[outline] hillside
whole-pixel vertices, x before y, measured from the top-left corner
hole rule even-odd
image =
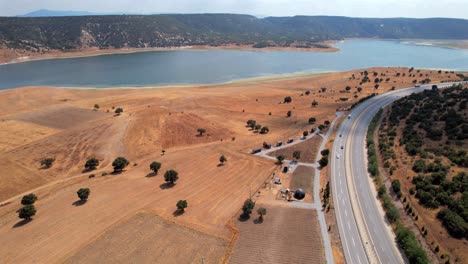
[[[255,45],[257,47],[274,46],[288,47],[296,41],[305,46],[312,46],[321,41],[360,37],[361,38],[383,38],[468,39],[468,20],[440,18],[423,19],[391,18],[387,19],[316,16],[270,17],[260,19],[249,15],[227,14],[170,14],[166,15],[123,15],[56,17],[0,17],[0,47],[37,52],[52,50],[70,51],[93,47],[102,49],[113,48],[177,47],[191,45],[210,45],[214,46],[226,44]]]
[[[468,89],[458,85],[440,91],[437,86],[433,86],[432,90],[409,96],[394,103],[387,116],[382,122],[379,137],[379,149],[395,195],[401,202],[404,209],[402,215],[408,215],[409,220],[413,220],[419,231],[435,254],[443,259],[448,256],[449,259],[466,259],[467,255],[464,239],[468,238],[468,176],[467,172],[468,162],[467,148],[468,128],[468,121],[466,117],[466,109]]]

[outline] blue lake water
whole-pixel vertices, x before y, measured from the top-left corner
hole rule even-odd
[[[328,53],[281,51],[247,51],[215,50],[207,51],[185,50],[135,53],[64,59],[55,59],[12,64],[0,65],[0,90],[30,85],[98,87],[139,86],[150,86],[174,84],[219,83],[239,79],[273,75],[297,73],[309,73],[331,71],[339,71],[364,68],[375,66],[402,66],[420,68],[428,68],[458,70],[468,71],[468,50],[403,44],[399,41],[367,40],[350,40],[335,44],[341,51]]]

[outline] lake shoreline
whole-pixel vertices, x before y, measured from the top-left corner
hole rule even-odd
[[[40,54],[39,53],[21,54],[25,56],[18,56],[15,50],[5,49],[0,49],[0,65],[3,65],[35,61],[58,59],[66,59],[101,56],[120,54],[127,54],[147,52],[170,51],[192,50],[195,51],[223,50],[246,51],[257,51],[261,52],[282,51],[307,52],[338,52],[339,48],[332,46],[336,41],[330,41],[322,43],[317,43],[329,47],[327,48],[317,48],[313,47],[309,48],[283,47],[276,47],[254,48],[248,45],[240,45],[240,46],[232,44],[220,46],[199,45],[193,46],[171,47],[139,48],[115,48],[107,49],[91,48],[83,50],[66,52],[54,50]]]

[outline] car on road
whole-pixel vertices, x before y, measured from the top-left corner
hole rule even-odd
[[[276,145],[276,147],[278,147],[282,146],[283,142],[282,141],[278,141]]]
[[[339,134],[339,137],[342,137],[342,134]]]
[[[344,146],[341,146],[341,149],[344,149]]]
[[[336,158],[339,159],[341,157],[338,155],[336,155]]]
[[[263,148],[268,149],[272,148],[271,147],[271,144],[270,144],[266,142],[263,143]]]
[[[348,119],[351,119],[351,115],[348,115]]]
[[[295,140],[293,138],[289,138],[287,142],[287,143],[291,143]]]
[[[415,84],[415,87],[421,87],[421,84]]]

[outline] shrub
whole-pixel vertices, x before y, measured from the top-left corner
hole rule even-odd
[[[157,174],[162,165],[161,163],[154,161],[149,165],[151,166],[149,166],[152,171],[156,174]]]
[[[37,199],[37,196],[35,194],[31,193],[30,194],[23,196],[22,201],[21,199],[21,204],[24,205],[29,205],[34,204]]]
[[[260,132],[261,134],[265,134],[269,132],[269,128],[265,126],[266,127],[262,127]]]
[[[223,164],[225,163],[223,162],[227,162],[227,158],[223,155],[221,155],[219,159],[219,161]]]
[[[179,211],[184,212],[185,208],[189,207],[188,206],[188,204],[186,200],[179,200],[176,205],[176,206]]]
[[[80,188],[77,192],[77,194],[80,200],[85,201],[88,199],[90,193],[90,189],[88,188]]]
[[[284,98],[284,103],[291,103],[292,102],[292,98],[289,96],[288,96]]]
[[[328,164],[328,158],[329,157],[325,156],[323,157],[319,160],[319,163],[321,167],[326,167]]]
[[[308,121],[309,124],[314,124],[316,122],[316,118],[314,117],[310,117]]]
[[[117,108],[116,110],[115,108],[115,112],[118,116],[119,115],[123,112],[124,112],[123,108]]]
[[[305,95],[308,95],[306,96],[310,95],[310,90],[306,90],[308,91],[305,91]]]
[[[306,137],[309,135],[309,131],[303,131],[303,136]]]
[[[249,199],[247,199],[244,203],[243,208],[242,206],[243,216],[247,217],[251,214],[253,209],[255,206],[255,202],[253,200]]]
[[[328,156],[330,152],[329,149],[325,149],[321,151],[321,155],[324,156]]]
[[[30,204],[28,205],[26,205],[19,210],[18,213],[18,217],[22,219],[28,220],[32,219],[30,218],[36,214],[36,210],[34,206],[35,205]]]
[[[311,102],[312,107],[315,107],[319,105],[319,103],[315,100],[313,100],[312,104]]]
[[[279,155],[276,157],[279,164],[282,164],[286,157],[283,155]]]
[[[114,169],[114,172],[119,172],[123,170],[123,169],[129,165],[129,161],[123,157],[118,157],[113,161],[112,165]]]
[[[257,213],[259,214],[259,219],[262,220],[263,220],[263,216],[266,215],[267,211],[266,208],[262,207],[261,207],[257,209]]]
[[[401,196],[401,185],[399,180],[397,179],[393,180],[392,179],[391,185],[394,192],[399,196]]]
[[[288,111],[287,113],[287,117],[291,117],[292,113],[292,111]]]
[[[52,167],[53,163],[55,162],[55,158],[44,158],[46,159],[42,159],[40,163],[41,165],[42,166],[47,169],[51,167]]]
[[[301,157],[301,151],[297,150],[295,151],[294,151],[292,156],[297,160],[299,160]]]
[[[173,186],[178,179],[178,172],[177,172],[174,170],[168,170],[167,172],[166,170],[164,177],[166,182],[172,184]]]
[[[201,137],[206,131],[206,129],[202,128],[198,128],[197,131]]]
[[[86,168],[84,169],[92,170],[96,169],[97,166],[99,166],[99,160],[98,160],[95,158],[91,158],[87,160],[84,166]]]

